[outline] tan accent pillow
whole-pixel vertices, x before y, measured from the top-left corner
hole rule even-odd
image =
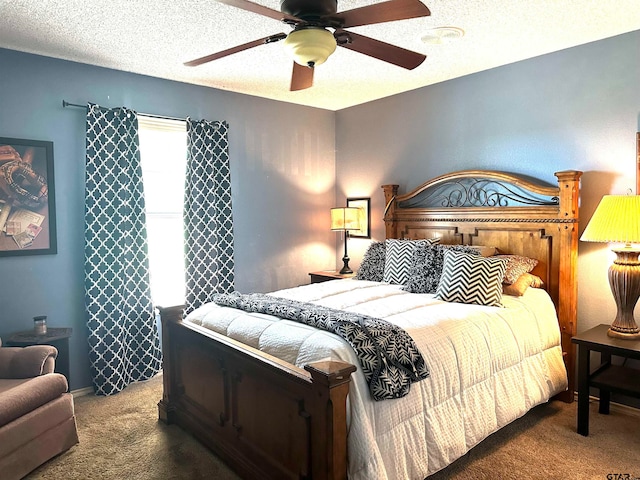
[[[510,284],[503,284],[503,294],[514,296],[522,296],[529,287],[538,288],[542,288],[544,283],[540,277],[533,275],[529,273],[523,273],[514,283]]]

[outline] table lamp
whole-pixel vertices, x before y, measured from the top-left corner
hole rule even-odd
[[[634,309],[640,295],[640,262],[638,258],[640,249],[632,247],[631,243],[640,243],[640,195],[604,195],[581,237],[582,241],[613,243],[625,243],[624,247],[611,248],[616,254],[616,258],[608,271],[609,282],[617,307],[617,315],[608,331],[610,337],[634,340],[640,339],[640,330],[634,319]]]
[[[348,264],[349,260],[347,252],[347,241],[349,234],[347,233],[351,230],[359,230],[359,209],[350,207],[338,207],[331,209],[331,230],[338,231],[344,231],[344,255],[342,259],[344,264],[339,273],[344,274],[354,273]]]

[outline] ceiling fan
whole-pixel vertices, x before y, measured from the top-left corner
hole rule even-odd
[[[280,12],[248,0],[215,0],[221,3],[279,20],[294,28],[289,34],[279,33],[190,61],[185,63],[186,66],[196,66],[261,45],[284,40],[284,47],[294,59],[290,90],[295,91],[312,87],[314,67],[324,62],[335,50],[337,46],[352,50],[407,69],[414,69],[424,61],[427,56],[362,35],[343,30],[347,28],[420,17],[429,16],[431,11],[419,0],[391,0],[337,13],[337,0],[280,0]]]

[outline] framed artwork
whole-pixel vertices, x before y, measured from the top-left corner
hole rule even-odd
[[[371,238],[370,227],[370,198],[364,197],[359,198],[347,198],[347,207],[358,208],[360,212],[360,218],[359,220],[360,230],[349,232],[349,236],[359,238]]]
[[[53,142],[0,137],[0,257],[5,256],[32,255],[57,253],[55,212]]]

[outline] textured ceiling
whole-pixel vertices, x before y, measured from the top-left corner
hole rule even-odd
[[[268,98],[332,110],[337,110],[472,73],[627,32],[640,29],[640,10],[637,0],[425,0],[432,16],[349,29],[353,31],[427,55],[426,61],[415,70],[409,71],[340,47],[324,64],[316,67],[313,88],[296,92],[288,92],[292,63],[282,49],[282,42],[262,46],[196,67],[183,67],[183,62],[280,32],[288,33],[290,28],[276,20],[209,0],[0,0],[0,47]],[[465,30],[464,37],[450,44],[428,45],[420,40],[429,28],[454,25]],[[377,2],[373,0],[338,0],[338,12]],[[279,0],[257,0],[261,4],[279,11]]]

